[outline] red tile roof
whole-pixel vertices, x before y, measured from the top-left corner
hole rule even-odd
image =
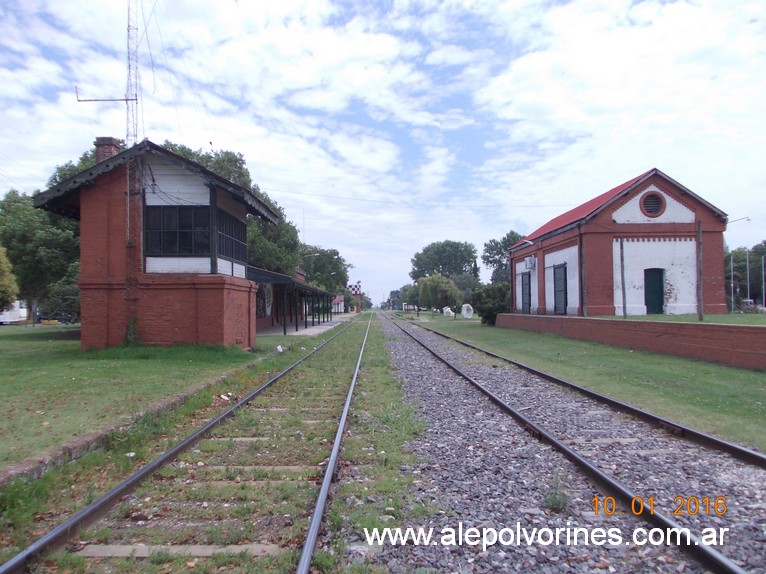
[[[627,190],[633,185],[639,181],[645,178],[657,170],[652,169],[594,198],[569,211],[566,212],[554,218],[527,236],[521,241],[512,246],[511,249],[521,245],[528,241],[533,241],[538,238],[557,230],[579,221],[584,220]]]

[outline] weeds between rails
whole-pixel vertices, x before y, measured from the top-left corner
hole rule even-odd
[[[77,513],[45,535],[15,557],[3,565],[2,572],[14,571],[49,547],[62,544],[69,535],[85,525],[93,516],[104,511],[106,507],[118,500],[164,464],[173,459],[181,453],[192,446],[197,440],[277,381],[288,371],[298,366],[306,357],[294,363],[287,369],[258,388],[233,407],[220,414],[202,428],[185,439],[175,447],[151,462],[145,465],[135,474],[115,487],[85,508]],[[63,512],[53,510],[41,514],[44,520]],[[136,452],[129,453],[135,460]],[[137,465],[143,464],[143,461],[136,461]],[[322,347],[331,341],[327,340]]]

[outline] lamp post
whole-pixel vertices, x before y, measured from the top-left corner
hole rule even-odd
[[[733,251],[730,254],[730,275],[731,297],[731,313],[735,312],[734,311],[734,271],[733,264],[734,266],[733,257]]]
[[[731,278],[730,276],[731,294],[731,312],[734,313],[734,307],[735,303],[734,298],[735,293],[734,288],[734,267],[733,250],[730,254],[730,270]],[[728,220],[728,224],[743,220],[749,223],[750,219],[749,217],[742,217],[729,221]],[[749,297],[749,250],[748,252],[747,262],[748,288],[748,299]],[[739,289],[737,289],[737,293],[739,293]]]
[[[747,288],[747,297],[748,301],[751,297],[750,286],[750,274],[749,255],[749,251],[750,250],[746,249],[746,266]]]

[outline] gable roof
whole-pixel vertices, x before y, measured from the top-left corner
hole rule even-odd
[[[542,226],[511,247],[512,252],[532,242],[563,231],[592,218],[608,206],[631,192],[651,177],[657,174],[680,189],[682,193],[687,194],[710,209],[723,220],[727,219],[727,214],[701,198],[656,168],[654,168],[642,174],[613,188],[606,192],[552,219]]]
[[[137,157],[149,154],[158,156],[196,175],[212,186],[228,191],[238,201],[245,205],[248,212],[258,216],[272,223],[276,223],[279,219],[278,215],[249,189],[232,182],[218,175],[195,162],[174,153],[148,140],[144,140],[136,145],[73,176],[45,191],[33,196],[34,206],[75,219],[80,219],[79,200],[79,191],[81,187],[92,184],[96,178]]]

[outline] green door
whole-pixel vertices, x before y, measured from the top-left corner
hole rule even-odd
[[[646,310],[647,314],[664,314],[664,269],[653,268],[644,270],[644,289]]]
[[[521,274],[522,308],[522,313],[529,314],[531,309],[531,277],[529,272]]]
[[[557,315],[567,315],[567,274],[566,264],[555,265],[553,269],[554,289],[554,313]]]

